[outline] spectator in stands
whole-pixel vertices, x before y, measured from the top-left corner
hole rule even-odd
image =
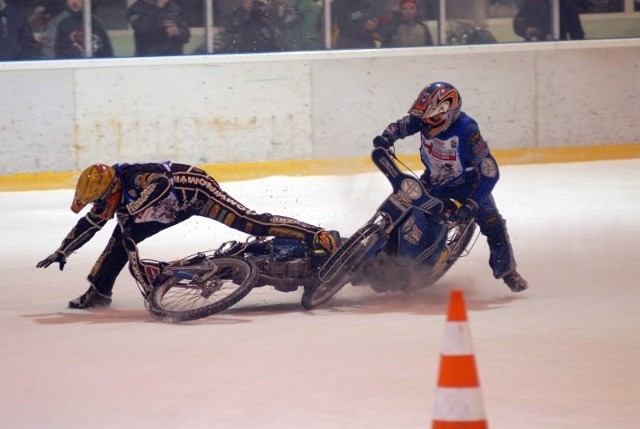
[[[31,13],[28,20],[37,43],[38,43],[40,52],[40,57],[46,59],[55,58],[54,54],[53,41],[47,39],[47,31],[53,18],[65,10],[65,0],[39,0]]]
[[[513,21],[513,27],[516,34],[522,37],[527,41],[544,41],[552,39],[551,22],[551,4],[550,0],[524,0],[518,12]],[[560,40],[581,40],[585,38],[585,34],[580,19],[579,14],[580,10],[574,0],[560,0],[559,4],[560,34]]]
[[[0,60],[21,60],[34,59],[39,56],[39,47],[34,37],[30,26],[27,19],[20,10],[13,6],[5,3],[5,0],[0,0]]]
[[[65,10],[52,19],[46,32],[45,40],[49,40],[53,41],[53,47],[55,58],[81,58],[86,56],[84,44],[83,0],[66,0],[66,6]],[[113,48],[108,34],[104,25],[101,20],[93,14],[91,19],[92,33],[92,57],[113,57]]]
[[[429,46],[433,46],[433,40],[430,32],[426,24],[421,18],[419,6],[417,0],[401,0],[399,6],[399,11],[393,13],[389,24],[385,30],[385,38],[382,47],[408,47]]]
[[[182,16],[182,10],[177,3],[171,0],[138,0],[128,8],[127,14],[129,22],[134,31],[135,51],[135,56],[149,56],[182,55],[184,46],[190,39],[191,34],[187,23]]]
[[[292,6],[297,10],[299,17],[292,25],[289,32],[290,49],[295,50],[310,50],[323,48],[324,44],[321,36],[322,20],[322,7],[313,0],[296,0],[292,2]]]
[[[383,10],[379,4],[373,0],[334,0],[331,7],[332,21],[332,43],[334,48],[341,49],[376,48],[383,38],[379,30],[384,26],[386,18]]]
[[[53,17],[65,10],[65,0],[40,0],[32,11],[28,20],[34,33],[43,33],[46,29],[47,26]]]
[[[235,35],[232,51],[239,52],[265,52],[284,51],[290,48],[289,30],[300,17],[296,9],[281,1],[277,0],[239,0],[241,4],[223,17],[223,25],[228,34]]]

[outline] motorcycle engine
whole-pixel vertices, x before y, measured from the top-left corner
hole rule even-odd
[[[305,260],[297,258],[286,261],[281,260],[279,261],[268,258],[260,258],[257,262],[261,272],[268,276],[276,278],[304,278],[307,274],[307,264]]]

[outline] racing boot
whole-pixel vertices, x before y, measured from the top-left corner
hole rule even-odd
[[[90,285],[89,289],[85,293],[79,297],[68,302],[68,307],[74,309],[83,309],[95,307],[106,307],[110,305],[112,300],[111,298],[111,294],[107,295],[101,293],[96,289],[94,285]]]
[[[494,277],[498,279],[502,279],[512,292],[519,292],[527,289],[528,285],[526,281],[516,270],[516,264],[506,227],[506,222],[499,214],[495,214],[486,218],[479,224],[482,233],[486,236],[490,251],[489,263],[493,271]]]
[[[330,255],[334,253],[340,246],[340,236],[338,231],[330,230],[332,231],[322,230],[315,235],[313,244],[315,249],[323,251]]]
[[[512,292],[520,292],[526,290],[528,287],[528,283],[515,269],[503,277],[503,280],[508,287],[509,287]]]

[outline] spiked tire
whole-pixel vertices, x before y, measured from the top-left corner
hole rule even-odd
[[[253,262],[239,257],[215,257],[206,259],[194,265],[182,266],[164,273],[164,279],[153,290],[148,299],[149,310],[154,317],[163,321],[180,322],[200,319],[222,311],[237,303],[248,294],[258,281],[258,272]]]
[[[383,226],[377,223],[368,223],[361,228],[348,239],[344,243],[327,261],[319,270],[318,275],[304,291],[301,304],[305,309],[309,310],[326,302],[351,280],[361,267],[365,258],[371,252],[375,252],[385,234]]]

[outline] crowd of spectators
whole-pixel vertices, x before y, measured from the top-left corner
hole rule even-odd
[[[25,13],[24,2],[4,0],[0,0],[0,60],[19,60],[40,59],[98,57],[114,57],[114,52],[110,37],[105,25],[95,14],[91,14],[91,23],[92,33],[89,46],[89,53],[85,43],[84,10],[84,0],[39,0],[27,19]]]
[[[233,36],[228,50],[236,52],[273,52],[289,50],[292,48],[289,38],[289,30],[300,18],[300,11],[285,2],[280,0],[240,0],[239,5],[223,17],[223,25],[226,32]]]
[[[323,49],[329,46],[333,49],[392,48],[431,46],[436,43],[426,22],[438,20],[438,0],[333,0],[327,22],[331,26],[325,38],[325,18],[322,0],[214,0],[215,52],[224,53],[275,52]],[[83,0],[0,0],[0,60],[19,60],[92,57],[114,57],[114,46],[106,27],[96,11],[102,5],[100,0],[92,0],[91,26],[92,32],[88,46],[84,32]],[[132,56],[160,56],[207,52],[204,42],[199,48],[188,50],[187,46],[192,38],[193,18],[193,4],[188,0],[134,0],[122,12],[132,35]],[[550,0],[490,0],[491,6],[507,3],[519,9],[514,10],[513,31],[526,41],[552,40]],[[584,32],[580,20],[580,14],[589,10],[590,0],[560,0],[560,39],[584,39]],[[490,43],[496,39],[486,37],[473,42],[471,37],[466,37],[467,43]],[[459,36],[453,43],[466,43]],[[444,43],[450,44],[453,39],[449,35]]]

